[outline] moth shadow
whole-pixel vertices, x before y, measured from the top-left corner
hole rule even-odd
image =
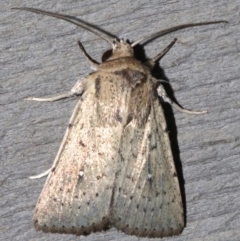
[[[162,105],[164,112],[165,117],[167,126],[167,130],[169,133],[169,137],[175,165],[179,180],[180,189],[183,203],[184,211],[184,221],[186,225],[186,200],[184,184],[185,184],[183,174],[182,166],[180,158],[180,152],[178,143],[177,138],[177,128],[176,123],[171,105],[162,101]],[[154,67],[152,71],[152,76],[157,79],[165,81],[169,83],[161,83],[164,87],[167,94],[174,102],[178,103],[174,95],[174,92],[164,71],[161,67],[159,63],[157,63]],[[144,63],[147,59],[144,49],[142,45],[139,44],[134,47],[134,50],[135,58]]]

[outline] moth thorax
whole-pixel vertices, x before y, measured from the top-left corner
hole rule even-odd
[[[130,44],[129,44],[125,41],[122,39],[120,41],[116,40],[113,40],[112,49],[113,53],[111,59],[117,58],[120,57],[130,57],[134,55],[134,53],[133,49]]]

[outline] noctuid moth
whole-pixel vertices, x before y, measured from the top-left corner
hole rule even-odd
[[[180,25],[151,35],[141,39],[131,44],[123,40],[116,39],[112,41],[84,23],[72,17],[30,8],[17,8],[33,12],[51,16],[62,19],[75,24],[97,35],[108,42],[113,50],[110,57],[100,64],[88,55],[80,41],[78,43],[85,57],[94,69],[88,76],[78,81],[69,93],[50,98],[28,98],[29,100],[42,101],[54,101],[75,95],[80,97],[74,110],[64,137],[56,158],[51,168],[45,172],[31,178],[39,178],[48,174],[47,179],[37,204],[33,220],[36,229],[46,232],[71,233],[78,235],[84,235],[92,232],[104,230],[112,226],[130,235],[154,237],[162,237],[180,234],[184,226],[184,213],[178,179],[175,168],[163,111],[160,103],[160,99],[164,100],[181,111],[192,114],[206,113],[206,111],[196,112],[184,109],[170,100],[165,91],[161,82],[152,76],[151,71],[156,63],[162,58],[175,43],[176,39],[165,49],[155,57],[143,63],[134,57],[134,47],[139,43],[182,28],[226,22],[220,21]]]

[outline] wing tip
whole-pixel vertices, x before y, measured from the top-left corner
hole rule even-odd
[[[145,229],[134,227],[130,227],[127,225],[122,225],[118,227],[113,224],[114,225],[109,225],[109,222],[104,222],[97,224],[93,224],[89,226],[83,226],[79,227],[75,226],[70,226],[68,227],[64,225],[59,225],[50,224],[52,225],[41,223],[36,219],[35,218],[34,223],[35,229],[38,231],[42,231],[45,233],[54,233],[71,234],[79,236],[81,235],[85,236],[90,234],[91,233],[100,232],[108,230],[112,227],[114,227],[128,235],[131,235],[139,237],[158,238],[168,237],[175,236],[181,234],[182,231],[184,227],[185,226],[181,225],[180,224],[178,228],[160,229],[149,229],[145,228]]]
[[[75,225],[70,226],[58,224],[51,224],[41,223],[36,219],[34,221],[34,226],[37,232],[38,231],[42,231],[45,233],[54,233],[69,234],[73,234],[78,236],[83,235],[85,236],[90,234],[91,233],[105,231],[103,230],[107,230],[111,227],[109,227],[108,222],[104,222],[97,224],[93,223],[93,224],[89,226],[84,226],[84,225],[77,227],[79,226],[73,226]]]
[[[167,230],[168,229],[142,229],[125,227],[118,230],[120,230],[125,233],[129,235],[133,235],[139,237],[157,238],[161,238],[166,237],[176,236],[180,234],[181,234],[182,231],[184,227],[180,226],[182,227],[180,227],[176,229],[171,228]]]

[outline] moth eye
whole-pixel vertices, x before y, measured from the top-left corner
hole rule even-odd
[[[102,62],[104,62],[108,60],[112,55],[112,49],[110,49],[106,51],[102,56]]]

